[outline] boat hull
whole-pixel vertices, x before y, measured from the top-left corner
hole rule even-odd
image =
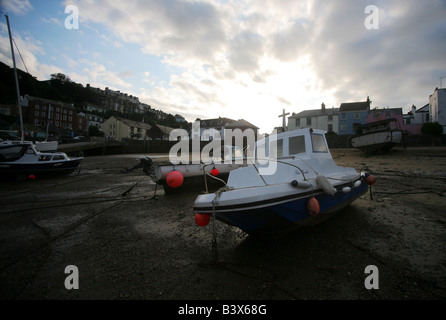
[[[11,176],[23,174],[28,175],[32,174],[36,176],[62,175],[66,175],[72,173],[77,169],[83,158],[73,158],[65,161],[55,162],[29,163],[8,163],[6,162],[0,163],[0,174],[6,176]]]
[[[366,152],[376,152],[381,151],[385,152],[402,143],[403,136],[403,132],[400,130],[391,130],[393,131],[375,132],[366,134],[352,138],[352,146]]]
[[[368,189],[367,183],[362,183],[360,187],[352,188],[350,192],[346,193],[339,191],[332,195],[327,194],[323,192],[315,193],[314,196],[318,201],[320,206],[320,212],[316,215],[311,215],[308,211],[307,204],[312,195],[307,192],[285,202],[280,201],[267,204],[260,202],[258,204],[252,203],[244,208],[238,207],[234,207],[232,211],[221,207],[215,207],[215,215],[216,219],[225,223],[236,226],[245,232],[251,235],[269,235],[289,232],[301,227],[315,225],[324,221],[366,193]],[[208,208],[204,209],[194,208],[197,213],[209,214],[212,215],[212,209]]]

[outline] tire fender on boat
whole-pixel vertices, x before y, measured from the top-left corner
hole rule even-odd
[[[337,191],[324,175],[318,174],[316,178],[316,180],[317,184],[321,187],[324,192],[330,195],[334,195]]]

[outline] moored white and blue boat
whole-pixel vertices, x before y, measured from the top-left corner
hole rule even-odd
[[[313,225],[323,221],[341,209],[349,205],[368,191],[368,183],[372,183],[374,178],[366,173],[359,173],[353,168],[341,167],[336,165],[329,151],[325,137],[325,132],[321,130],[309,129],[302,129],[283,133],[258,141],[256,148],[258,157],[261,148],[266,146],[266,157],[268,161],[252,163],[246,167],[237,169],[230,172],[226,187],[222,188],[214,193],[200,195],[195,199],[194,208],[196,215],[196,221],[208,221],[207,216],[212,217],[214,214],[216,219],[228,224],[236,226],[249,234],[259,234],[285,232],[301,226]]]
[[[61,152],[39,152],[32,143],[18,143],[16,144],[12,144],[0,145],[0,173],[1,177],[7,177],[21,175],[46,176],[51,175],[67,175],[77,170],[83,158],[81,157],[70,157],[66,154]]]

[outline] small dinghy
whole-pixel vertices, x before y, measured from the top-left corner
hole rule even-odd
[[[213,216],[218,220],[237,227],[249,234],[270,234],[290,231],[298,227],[312,225],[322,222],[336,212],[350,204],[368,191],[368,184],[374,183],[374,177],[364,172],[360,173],[353,168],[341,167],[337,166],[333,160],[326,142],[324,131],[312,129],[301,129],[281,133],[258,141],[256,145],[257,162],[230,172],[226,186],[213,193],[204,194],[197,197],[194,204],[195,220],[200,227],[206,225]],[[269,161],[259,161],[259,150],[266,150],[265,156]]]

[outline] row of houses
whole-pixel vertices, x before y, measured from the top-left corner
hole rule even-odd
[[[320,109],[305,110],[298,113],[293,113],[288,118],[288,124],[285,130],[292,130],[311,127],[342,135],[351,135],[356,133],[359,126],[365,123],[392,118],[395,118],[399,123],[401,128],[407,133],[416,134],[420,134],[422,125],[426,122],[439,122],[444,128],[444,132],[446,132],[446,89],[440,89],[436,88],[433,94],[429,96],[429,103],[418,109],[414,105],[407,114],[404,114],[402,108],[370,108],[371,101],[368,96],[366,101],[356,102],[342,103],[339,108],[327,108],[323,102]]]
[[[85,134],[91,126],[97,127],[98,130],[103,132],[105,136],[111,139],[121,141],[128,138],[134,139],[169,140],[169,135],[174,128],[161,125],[150,125],[146,123],[127,119],[123,117],[113,116],[107,119],[100,115],[102,108],[91,104],[86,104],[85,108],[86,112],[77,112],[73,104],[70,104],[26,95],[22,100],[22,111],[24,120],[35,128],[42,128],[50,127],[51,131],[64,132],[76,132],[73,134]],[[249,129],[253,129],[257,138],[259,128],[243,119],[235,120],[228,118],[219,117],[214,119],[197,119],[199,126],[199,131],[189,131],[189,135],[191,139],[193,138],[207,141],[218,138],[224,140],[225,129],[239,129],[243,131]],[[4,106],[0,108],[0,114],[11,115],[17,115],[17,109],[13,106]],[[179,123],[183,123],[187,121],[180,115],[175,115],[174,118]],[[165,115],[161,114],[158,118],[162,118]]]
[[[147,135],[147,131],[151,127],[147,124],[129,120],[118,117],[113,117],[110,119],[105,119],[105,109],[88,103],[84,107],[85,112],[78,112],[73,104],[25,95],[22,99],[22,114],[24,121],[36,129],[45,129],[49,126],[50,132],[66,132],[83,135],[88,131],[89,127],[96,127],[99,131],[103,131],[107,135],[114,138],[132,138],[136,139]],[[172,128],[157,126],[148,133],[155,139],[164,139]],[[18,111],[15,105],[0,105],[0,114],[18,116]],[[176,114],[175,119],[180,123],[185,122],[185,118]],[[166,114],[163,112],[159,114],[158,120],[164,118]],[[114,121],[113,130],[109,130],[111,121]],[[105,122],[107,131],[102,130]],[[160,110],[150,109],[155,112]],[[123,125],[118,124],[123,123]]]
[[[169,136],[174,128],[156,124],[152,126],[143,122],[133,121],[121,117],[113,116],[103,122],[102,130],[107,137],[116,140],[120,141],[125,138],[140,139],[163,140],[169,140]],[[243,119],[235,120],[229,118],[219,117],[220,118],[208,119],[196,119],[197,126],[190,129],[188,133],[190,139],[195,139],[205,141],[210,141],[214,139],[225,140],[225,130],[231,130],[240,129],[242,132],[248,129],[253,130],[256,139],[257,137],[259,128],[256,126]]]

